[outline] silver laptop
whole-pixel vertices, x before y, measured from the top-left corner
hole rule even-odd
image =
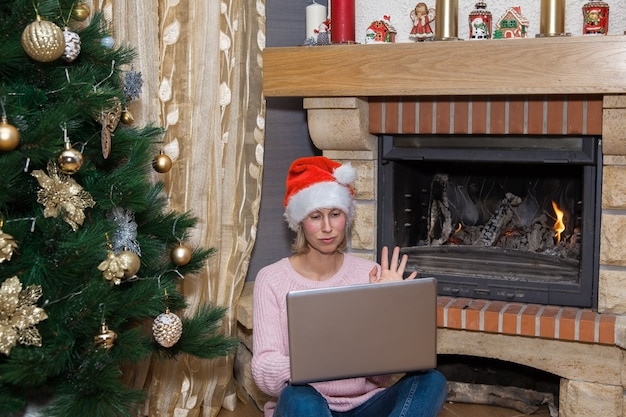
[[[292,385],[329,380],[431,369],[436,366],[436,312],[437,284],[435,278],[422,278],[389,283],[369,284],[289,292],[287,296],[287,305],[291,378]]]

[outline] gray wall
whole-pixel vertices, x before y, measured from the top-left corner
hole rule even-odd
[[[246,281],[254,280],[259,270],[264,266],[291,254],[292,233],[288,228],[283,218],[284,209],[282,204],[285,191],[285,180],[288,167],[295,158],[320,154],[319,150],[315,148],[309,137],[305,111],[302,106],[302,98],[267,98],[267,106],[265,132],[265,146],[262,194],[256,243],[252,255]],[[305,9],[311,0],[266,0],[266,28],[267,34],[266,47],[300,46],[305,41]],[[327,0],[316,0],[317,3],[327,5]],[[311,76],[315,76],[313,68]]]

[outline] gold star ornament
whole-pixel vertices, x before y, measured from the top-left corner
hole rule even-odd
[[[75,232],[78,228],[78,226],[83,224],[85,218],[84,209],[90,207],[94,207],[95,203],[91,195],[86,191],[72,178],[68,175],[58,172],[58,166],[53,162],[49,162],[47,167],[48,176],[41,170],[35,170],[31,173],[38,181],[41,188],[37,193],[38,199],[36,201],[44,206],[44,217],[55,217],[62,216],[63,220],[69,224]]]
[[[38,285],[31,285],[22,290],[22,284],[16,276],[15,276],[4,281],[0,288],[0,352],[8,356],[12,348],[17,344],[40,346],[42,345],[42,339],[35,325],[44,320],[48,317],[43,308],[37,307],[36,303],[42,294],[42,288]]]

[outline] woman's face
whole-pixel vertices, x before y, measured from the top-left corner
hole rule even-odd
[[[347,219],[346,215],[342,210],[334,208],[335,209],[319,209],[309,214],[302,222],[302,229],[305,237],[311,249],[325,254],[329,254],[335,252],[344,239],[346,231]]]

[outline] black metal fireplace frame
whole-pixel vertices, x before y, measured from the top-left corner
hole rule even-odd
[[[512,281],[503,279],[464,277],[430,274],[438,279],[439,294],[463,297],[588,308],[596,308],[598,283],[602,171],[601,139],[594,136],[515,136],[437,135],[381,135],[379,139],[378,194],[378,245],[396,246],[394,223],[388,220],[393,216],[394,168],[397,161],[430,162],[466,162],[528,164],[573,164],[581,166],[583,174],[582,185],[583,204],[580,271],[578,283]]]

